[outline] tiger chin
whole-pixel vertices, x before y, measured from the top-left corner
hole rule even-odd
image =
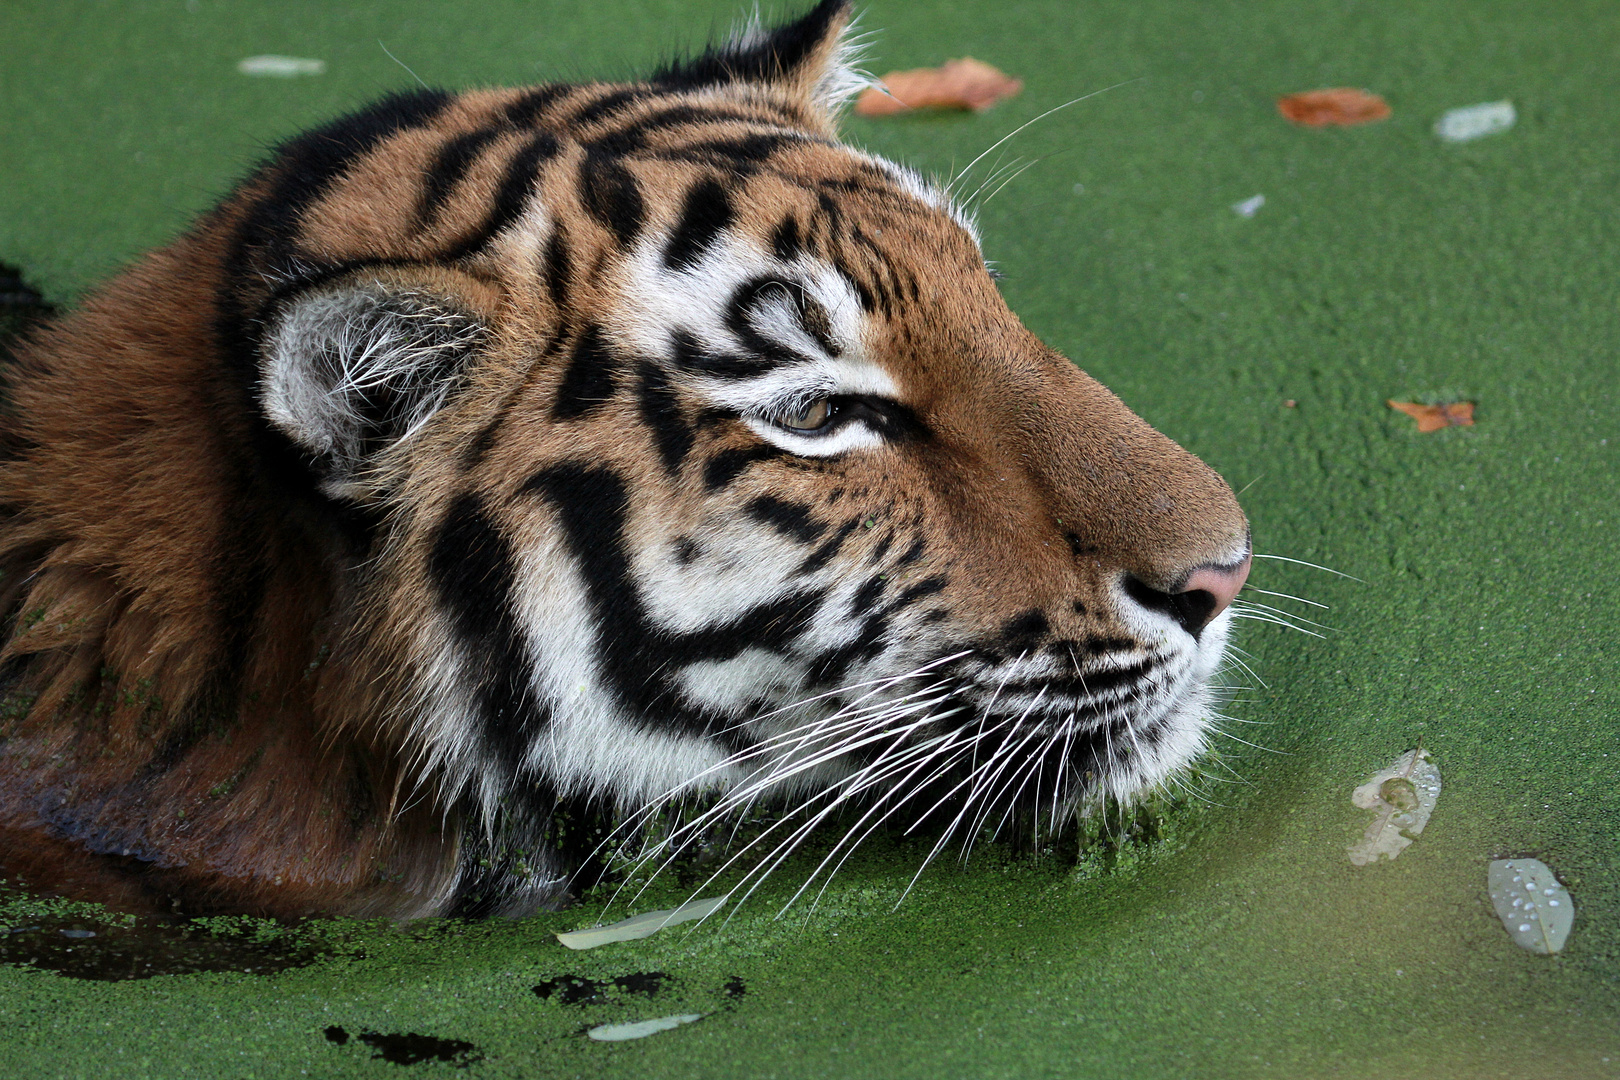
[[[8,619],[0,661],[0,867],[13,882],[133,909],[387,916],[522,914],[564,902],[581,853],[557,837],[560,807],[634,814],[691,795],[812,807],[859,805],[869,821],[943,813],[964,830],[1031,800],[1061,809],[1104,794],[1127,799],[1187,767],[1209,734],[1211,685],[1250,559],[1248,524],[1227,484],[1019,324],[989,276],[973,225],[932,182],[836,140],[835,115],[862,82],[848,68],[847,3],[826,0],[793,22],[759,30],[640,82],[401,94],[288,141],[185,235],[137,263],[23,346],[5,372],[0,471],[0,598]]]

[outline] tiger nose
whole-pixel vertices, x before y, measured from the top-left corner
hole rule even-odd
[[[1178,590],[1171,592],[1162,592],[1147,585],[1133,574],[1125,576],[1125,592],[1143,606],[1169,614],[1196,639],[1204,628],[1231,604],[1247,579],[1252,563],[1252,554],[1246,554],[1240,562],[1228,567],[1205,566],[1192,571]]]
[[[1252,565],[1252,553],[1234,567],[1204,567],[1192,572],[1179,595],[1191,599],[1191,594],[1206,593],[1212,599],[1196,601],[1198,607],[1207,607],[1207,611],[1198,625],[1200,629],[1230,606],[1245,583]]]

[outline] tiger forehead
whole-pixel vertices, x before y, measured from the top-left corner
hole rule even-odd
[[[939,191],[909,171],[839,144],[787,102],[659,91],[647,86],[561,86],[471,92],[451,98],[431,122],[394,132],[299,215],[298,254],[332,262],[374,261],[381,257],[426,262],[468,261],[514,272],[546,272],[534,259],[566,249],[571,277],[593,272],[580,249],[593,247],[595,266],[652,232],[714,235],[720,228],[747,235],[758,245],[787,257],[804,249],[862,267],[878,286],[862,298],[874,309],[905,301],[907,289],[887,268],[923,262],[975,272],[983,265],[968,224]]]

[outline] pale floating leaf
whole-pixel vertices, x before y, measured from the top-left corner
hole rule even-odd
[[[667,926],[706,917],[723,906],[729,896],[689,901],[678,908],[649,912],[609,925],[556,934],[557,939],[566,947],[576,950],[590,949],[605,944],[644,938]]]
[[[1253,218],[1256,214],[1266,203],[1266,195],[1258,194],[1230,205],[1233,212],[1244,218]]]
[[[587,1036],[592,1040],[610,1042],[638,1039],[700,1020],[703,1014],[679,1014],[629,1023],[603,1025],[587,1030]]]
[[[1452,109],[1443,114],[1434,124],[1434,132],[1441,140],[1449,142],[1465,142],[1509,130],[1516,122],[1516,111],[1511,101],[1506,100],[1479,104]]]
[[[1514,942],[1529,951],[1541,954],[1553,954],[1562,949],[1573,923],[1574,905],[1566,889],[1547,865],[1534,858],[1491,860],[1488,869],[1487,881],[1489,894],[1496,912]]]
[[[1361,840],[1349,848],[1349,860],[1356,865],[1366,865],[1382,858],[1394,859],[1422,832],[1434,807],[1441,789],[1440,773],[1428,752],[1420,747],[1398,757],[1391,765],[1376,773],[1352,792],[1352,801],[1358,808],[1375,811],[1375,816]]]
[[[318,75],[325,73],[326,64],[323,60],[276,55],[261,55],[244,58],[237,65],[237,70],[243,75],[287,78]]]

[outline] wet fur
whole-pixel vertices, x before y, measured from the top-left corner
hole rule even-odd
[[[130,268],[25,347],[6,372],[0,499],[0,599],[7,614],[0,752],[0,868],[32,885],[133,907],[395,915],[520,913],[564,898],[577,854],[558,833],[558,807],[635,809],[702,786],[738,790],[778,769],[759,796],[798,799],[854,773],[857,758],[790,773],[783,733],[848,707],[839,687],[909,672],[952,655],[953,693],[982,719],[1021,693],[1022,728],[1064,738],[1065,800],[1100,791],[1126,797],[1180,769],[1202,746],[1208,677],[1220,657],[1228,616],[1187,636],[1162,603],[1196,567],[1231,564],[1247,554],[1247,526],[1226,484],[1025,330],[997,295],[969,222],[926,181],[836,142],[833,110],[856,81],[840,61],[847,8],[827,1],[802,18],[635,83],[403,94],[289,142],[188,233]],[[837,431],[813,438],[786,433],[774,419],[829,392],[841,403]]]

